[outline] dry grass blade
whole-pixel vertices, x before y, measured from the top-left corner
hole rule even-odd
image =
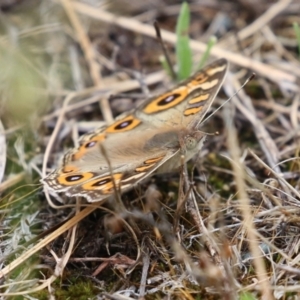
[[[82,26],[82,24],[79,20],[74,10],[72,1],[66,0],[61,0],[67,14],[78,35],[78,38],[81,45],[85,54],[85,56],[90,68],[90,71],[94,84],[97,88],[101,88],[103,86],[101,76],[101,69],[98,63],[97,65],[94,51],[95,51],[89,39]],[[100,103],[101,108],[105,121],[109,123],[113,121],[113,118],[107,98],[103,98]]]
[[[275,3],[258,18],[252,23],[247,26],[235,34],[235,36],[228,37],[227,39],[222,42],[219,43],[219,45],[224,47],[224,48],[228,47],[232,47],[232,44],[234,44],[237,36],[239,40],[243,40],[254,34],[259,31],[271,21],[279,14],[283,12],[289,5],[292,1],[293,0],[280,0]]]
[[[146,293],[145,294],[146,283],[148,275],[150,264],[150,259],[149,254],[146,248],[143,252],[142,263],[143,261],[143,267],[141,279],[140,286],[140,292],[139,297],[144,297]]]
[[[279,173],[279,174],[275,171],[269,166],[262,161],[254,152],[250,150],[251,155],[261,164],[271,173],[280,181],[281,181],[294,193],[297,198],[300,198],[300,194],[298,190],[296,189],[285,180],[282,178],[282,174]]]
[[[2,192],[8,189],[17,183],[21,182],[25,177],[26,175],[26,173],[24,172],[17,174],[8,179],[1,183],[0,184],[0,192]]]
[[[131,91],[140,87],[139,81],[135,80],[123,80],[125,81],[115,83],[111,83],[104,88],[93,87],[84,89],[73,94],[74,98],[85,98],[81,101],[73,104],[68,104],[65,109],[65,113],[67,113],[77,109],[81,109],[86,106],[90,105],[99,101],[99,95],[104,98],[108,98],[109,95],[121,93]],[[164,80],[166,75],[164,71],[159,71],[151,74],[146,75],[143,79],[146,85],[153,85],[158,83]],[[47,121],[55,117],[58,117],[61,113],[61,107],[55,111],[43,117],[43,121]],[[95,96],[88,97],[94,93],[99,94]],[[66,96],[70,97],[71,93],[69,91]]]
[[[6,141],[4,129],[1,119],[0,122],[0,186],[3,179],[5,169],[6,161]],[[1,185],[0,187],[0,192],[1,190]]]
[[[87,207],[81,211],[75,216],[55,231],[46,237],[23,254],[21,255],[11,263],[1,270],[0,271],[0,278],[2,278],[12,271],[21,264],[38,251],[43,248],[56,238],[60,236],[63,233],[73,227],[92,212],[98,208],[99,208],[100,203],[99,205],[95,205]]]
[[[181,5],[162,0],[158,6],[152,1],[113,0],[103,4],[96,0],[84,1],[59,0],[10,1],[8,6],[0,2],[0,116],[4,129],[0,126],[0,204],[1,298],[24,297],[35,299],[136,299],[140,298],[197,299],[293,299],[299,295],[300,201],[299,87],[300,73],[299,51],[292,23],[299,23],[300,2],[291,0],[247,1],[193,1],[190,5],[190,27],[181,34],[192,37],[191,45],[195,58],[205,51],[209,40],[215,38],[219,41],[212,49],[211,56],[230,60],[230,72],[224,85],[202,122],[199,131],[207,133],[206,142],[193,160],[187,163],[185,168],[166,174],[151,174],[154,160],[142,160],[142,167],[134,167],[150,146],[145,133],[179,124],[186,125],[178,104],[177,117],[166,110],[158,113],[157,106],[144,120],[143,101],[151,95],[160,95],[157,105],[171,100],[180,93],[162,94],[175,86],[162,69],[159,58],[163,54],[152,25],[155,20],[160,24],[162,42],[174,63],[176,38],[174,32]],[[131,132],[107,132],[106,122],[123,113],[143,122]],[[96,190],[102,198],[102,184],[108,193],[116,192],[112,198],[90,206],[82,199],[67,196]],[[65,192],[49,194],[42,192],[39,180],[49,172],[53,174],[51,186]],[[78,182],[69,174],[93,176],[86,181]],[[165,145],[155,138],[154,145],[159,150],[173,148]],[[200,85],[202,92],[216,83],[204,80]],[[127,144],[127,134],[142,140],[141,149],[134,139]],[[256,77],[240,88],[253,70]],[[99,170],[107,170],[110,175],[103,179]],[[187,148],[181,148],[182,166]],[[191,81],[182,88],[196,86],[196,82]],[[195,107],[195,99],[183,98]],[[92,152],[94,138],[99,142]],[[63,170],[58,162],[63,157]],[[120,181],[127,184],[123,190]],[[104,167],[98,162],[105,159]],[[142,177],[138,185],[131,186]]]
[[[239,201],[239,208],[242,212],[244,220],[243,222],[243,226],[246,233],[249,246],[251,252],[253,257],[253,261],[258,279],[259,288],[262,294],[262,299],[273,299],[273,296],[271,292],[271,288],[269,284],[269,280],[266,269],[265,264],[261,256],[261,251],[259,247],[256,230],[253,221],[254,217],[251,213],[250,204],[248,196],[246,192],[246,186],[244,180],[245,177],[243,165],[240,162],[240,158],[239,147],[238,147],[236,131],[233,126],[231,117],[229,112],[229,108],[224,108],[224,117],[226,128],[228,132],[228,140],[227,140],[229,151],[233,161],[232,167],[234,171],[235,182],[237,187],[237,193]]]
[[[233,99],[233,101],[236,106],[244,115],[251,123],[257,138],[267,158],[270,165],[278,169],[277,171],[280,172],[279,168],[276,166],[280,157],[279,152],[275,143],[270,136],[268,132],[260,119],[258,118],[253,106],[250,98],[245,93],[242,89]],[[226,81],[231,84],[225,84],[224,88],[228,96],[229,95],[233,95],[234,91],[238,89],[240,85],[234,78],[230,73]],[[240,98],[239,102],[237,98]]]
[[[289,73],[268,65],[264,64],[259,61],[240,55],[240,54],[231,52],[215,46],[210,53],[218,58],[223,57],[229,60],[229,61],[242,67],[248,68],[257,73],[279,84],[287,82],[289,83],[291,89],[296,90],[296,77],[293,73]],[[120,17],[103,10],[96,10],[94,7],[75,1],[74,4],[75,9],[80,13],[98,20],[117,25],[128,30],[131,30],[135,32],[155,38],[155,32],[152,26],[145,24],[131,18]],[[161,29],[162,36],[165,42],[175,44],[176,40],[175,34]],[[193,40],[190,41],[191,48],[195,51],[205,52],[206,44]]]

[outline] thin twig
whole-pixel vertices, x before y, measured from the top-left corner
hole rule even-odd
[[[271,5],[269,9],[265,11],[262,15],[255,19],[252,23],[245,27],[237,33],[236,34],[239,38],[239,40],[243,40],[246,39],[254,34],[258,31],[259,31],[272,20],[286,9],[292,1],[293,0],[280,0]],[[229,46],[231,47],[233,42],[234,44],[235,42],[235,38],[236,37],[232,36],[231,37],[227,37],[225,41],[218,43],[225,48]]]
[[[166,60],[170,71],[171,73],[172,79],[175,80],[176,78],[176,74],[174,70],[173,65],[172,65],[170,57],[166,48],[163,40],[161,36],[161,31],[159,25],[157,21],[155,21],[154,24],[154,26],[156,33],[157,38],[161,46]]]
[[[261,256],[261,252],[259,248],[256,231],[255,227],[253,223],[253,217],[250,206],[249,199],[246,192],[246,186],[244,180],[244,173],[242,164],[240,162],[240,156],[239,149],[237,141],[236,132],[235,128],[233,127],[233,123],[229,113],[229,108],[225,107],[224,111],[224,120],[228,133],[228,147],[232,158],[235,163],[232,166],[235,175],[235,179],[238,191],[238,195],[240,203],[240,209],[242,213],[244,220],[243,224],[246,231],[247,232],[249,247],[253,257],[253,261],[256,273],[258,277],[260,286],[260,290],[262,294],[262,299],[269,300],[273,299],[273,295],[272,295],[268,277],[264,262]]]
[[[60,0],[71,22],[77,33],[78,39],[84,52],[91,74],[92,79],[94,84],[97,88],[101,88],[103,86],[102,81],[101,74],[101,70],[100,66],[96,62],[94,48],[91,43],[88,37],[83,28],[82,24],[79,20],[75,12],[73,4],[70,0]],[[107,98],[101,98],[100,105],[102,113],[104,118],[107,123],[112,123],[113,119],[112,113],[110,109],[109,103]]]
[[[238,53],[235,53],[221,48],[216,45],[211,51],[211,55],[217,57],[222,57],[233,63],[252,70],[257,73],[281,85],[287,81],[290,85],[290,89],[295,91],[299,88],[296,84],[297,79],[292,69],[290,73],[289,73],[248,57],[243,56]],[[104,22],[117,25],[126,29],[155,38],[155,33],[152,26],[140,22],[135,19],[117,16],[101,9],[96,9],[93,7],[74,0],[74,8],[80,13]],[[176,42],[176,34],[161,29],[162,36],[165,42],[168,42],[174,45]],[[206,48],[206,44],[195,40],[190,40],[190,45],[193,51],[197,51],[204,52]]]

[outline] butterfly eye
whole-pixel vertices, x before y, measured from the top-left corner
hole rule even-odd
[[[93,177],[94,175],[94,174],[90,172],[85,172],[87,173],[82,173],[70,175],[63,175],[58,177],[57,180],[60,184],[67,186],[69,186],[76,185],[89,179]]]
[[[77,161],[81,159],[87,152],[90,148],[92,148],[100,142],[104,141],[106,138],[106,137],[105,133],[100,133],[92,134],[92,136],[89,132],[89,134],[84,135],[79,142],[80,147],[78,149],[72,156],[71,159],[71,161]]]
[[[133,123],[133,120],[128,120],[130,121],[125,121],[121,123],[114,127],[115,130],[123,129],[127,127]]]
[[[153,98],[151,102],[147,104],[143,110],[143,112],[147,114],[151,114],[166,110],[170,108],[174,107],[184,101],[189,92],[186,86],[182,86],[172,91],[162,95],[156,98]]]
[[[138,126],[141,122],[141,121],[133,116],[129,115],[131,116],[129,116],[118,121],[113,124],[106,129],[106,132],[109,133],[113,133],[127,131],[132,129]]]
[[[181,95],[177,93],[178,94],[173,94],[168,96],[165,98],[161,100],[156,104],[159,106],[163,106],[172,102]]]
[[[111,179],[107,178],[108,179],[103,179],[95,182],[91,185],[93,186],[101,186],[106,184],[112,181]]]
[[[123,175],[122,173],[116,173],[111,176],[107,176],[89,181],[82,185],[82,188],[86,190],[96,190],[102,193],[103,194],[109,194],[113,193],[114,189],[114,187],[119,187],[120,182]]]
[[[95,146],[97,142],[95,141],[91,141],[87,143],[83,146],[86,148],[91,148]]]
[[[74,176],[69,176],[65,177],[65,180],[69,182],[72,182],[80,180],[85,177],[82,175],[72,175]]]
[[[197,140],[194,138],[190,136],[188,136],[185,140],[185,145],[188,150],[191,150],[195,148],[197,144]]]

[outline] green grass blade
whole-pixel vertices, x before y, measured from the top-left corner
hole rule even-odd
[[[166,56],[160,56],[159,58],[160,64],[161,62],[162,67],[171,78],[173,77],[172,74],[172,70],[171,70],[169,65],[165,57]]]
[[[178,80],[185,79],[190,76],[192,68],[192,52],[189,43],[189,36],[188,34],[190,22],[190,12],[188,4],[185,2],[183,2],[181,8],[176,27],[176,34],[177,38],[176,47],[176,59],[178,67],[178,71],[177,76]]]
[[[209,40],[205,51],[201,58],[199,63],[197,69],[198,70],[202,69],[205,64],[207,60],[210,55],[211,50],[214,45],[216,44],[217,40],[218,39],[214,36],[211,36]]]
[[[298,23],[294,22],[293,25],[294,30],[296,35],[296,38],[298,46],[299,58],[300,60],[300,29]]]

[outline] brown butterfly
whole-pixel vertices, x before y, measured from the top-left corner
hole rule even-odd
[[[51,190],[58,192],[63,192],[68,196],[83,196],[90,202],[100,201],[115,193],[116,189],[123,192],[131,188],[154,172],[167,172],[181,165],[181,156],[184,155],[186,162],[201,150],[206,135],[198,130],[201,123],[217,94],[224,80],[228,65],[226,59],[221,59],[212,63],[189,78],[163,94],[150,98],[134,110],[118,117],[113,124],[99,128],[82,136],[79,141],[79,146],[71,150],[65,154],[61,167],[49,174],[42,182]]]

